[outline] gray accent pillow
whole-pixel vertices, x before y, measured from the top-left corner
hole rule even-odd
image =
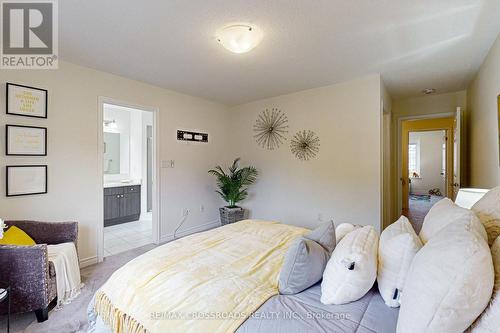
[[[312,240],[316,242],[322,246],[328,251],[329,255],[331,255],[336,245],[336,241],[335,226],[332,220],[321,225],[315,229],[305,236],[308,239]]]
[[[291,245],[286,254],[282,268],[279,277],[279,290],[281,294],[296,294],[308,288],[321,280],[325,268],[330,256],[326,249],[315,241],[302,237],[300,237]]]

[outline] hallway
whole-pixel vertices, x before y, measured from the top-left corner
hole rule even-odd
[[[417,234],[420,232],[425,216],[433,205],[444,197],[440,196],[428,195],[410,195],[409,200],[408,218],[412,224]]]

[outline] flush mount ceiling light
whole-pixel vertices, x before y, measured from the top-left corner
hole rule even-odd
[[[245,24],[232,24],[218,30],[216,34],[217,41],[225,48],[230,51],[234,53],[245,53],[251,50],[257,46],[261,41],[263,37],[263,33],[258,27]]]
[[[436,91],[436,89],[432,88],[426,88],[428,89],[424,89],[422,92],[427,95],[434,94]]]

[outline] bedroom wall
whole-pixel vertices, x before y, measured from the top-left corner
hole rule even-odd
[[[136,81],[61,61],[59,70],[2,70],[0,83],[2,111],[0,115],[0,136],[5,138],[5,123],[48,127],[48,156],[44,158],[5,158],[3,152],[0,164],[0,216],[5,219],[30,219],[56,221],[75,220],[80,222],[79,253],[85,264],[95,261],[97,242],[96,233],[97,223],[102,223],[97,216],[99,180],[102,176],[97,171],[98,131],[102,125],[98,123],[98,97],[102,96],[133,104],[159,108],[160,155],[158,160],[175,160],[175,168],[161,168],[161,218],[160,233],[163,239],[168,239],[181,219],[182,208],[189,208],[191,213],[181,230],[198,230],[216,225],[218,221],[218,211],[221,201],[214,193],[214,181],[206,172],[213,166],[226,161],[228,136],[228,109],[220,104],[163,89]],[[49,89],[49,107],[47,120],[10,116],[5,115],[5,81]],[[5,164],[48,164],[48,194],[42,195],[11,198],[5,198]],[[210,144],[189,144],[176,142],[176,129],[195,129],[210,133]]]
[[[251,218],[269,219],[300,226],[313,227],[331,218],[337,223],[348,222],[374,226],[379,229],[382,215],[381,204],[381,82],[379,74],[343,83],[261,100],[231,108],[231,145],[232,157],[242,157],[242,164],[252,164],[261,171],[258,182],[250,190],[250,197],[240,204],[249,209]],[[262,110],[274,107],[278,108],[286,113],[289,121],[288,139],[278,150],[270,151],[259,147],[254,139],[253,126],[258,115]],[[291,137],[298,131],[305,129],[313,130],[320,137],[320,151],[316,158],[309,161],[300,161],[293,156],[289,147]]]
[[[491,188],[500,185],[499,136],[499,120],[497,99],[500,93],[500,35],[499,35],[475,78],[470,85],[468,89],[468,105],[470,118],[468,129],[470,134],[469,153],[469,169],[470,185],[473,187],[484,188]]]

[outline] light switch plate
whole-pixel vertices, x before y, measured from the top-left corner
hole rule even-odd
[[[161,163],[161,168],[174,168],[175,166],[175,161],[173,160],[162,160]]]

